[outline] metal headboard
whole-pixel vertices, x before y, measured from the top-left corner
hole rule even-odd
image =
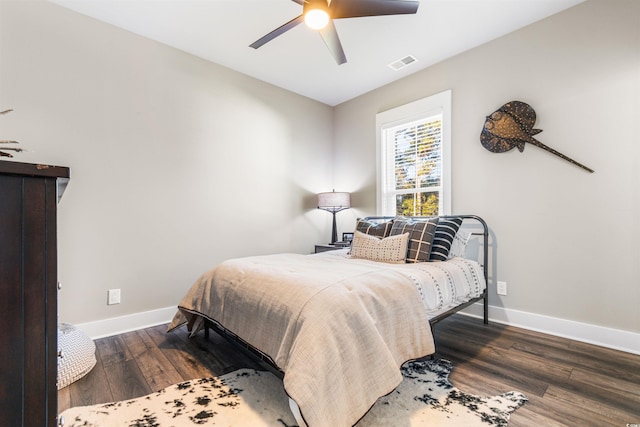
[[[488,275],[489,234],[489,230],[485,221],[480,217],[476,215],[440,215],[439,218],[451,219],[456,218],[462,218],[464,223],[465,220],[473,220],[480,224],[482,228],[482,232],[472,232],[469,234],[483,237],[482,260],[481,266],[482,265],[486,286],[485,290],[482,297],[484,307],[484,324],[488,323],[488,288],[489,284]],[[394,219],[394,216],[369,216],[362,219],[373,221],[388,221]],[[417,220],[424,220],[431,217],[404,217],[407,218]],[[437,318],[436,322],[442,319]]]

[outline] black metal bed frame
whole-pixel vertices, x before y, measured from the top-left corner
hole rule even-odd
[[[433,317],[430,321],[431,326],[457,312],[482,300],[483,300],[483,323],[488,325],[488,242],[489,232],[487,224],[481,217],[474,215],[443,215],[438,218],[452,219],[457,218],[463,218],[463,225],[465,220],[475,220],[482,226],[482,232],[472,232],[471,235],[479,235],[483,237],[483,256],[482,260],[483,272],[486,285],[484,291],[481,295],[453,308]],[[390,220],[394,218],[389,216],[372,216],[363,218],[366,220],[381,221]],[[426,219],[423,217],[407,217],[415,220]]]
[[[483,323],[488,325],[488,241],[489,233],[487,224],[481,217],[474,215],[446,215],[439,218],[462,218],[463,220],[475,220],[482,226],[482,232],[472,232],[471,235],[479,235],[483,237],[482,248],[483,257],[482,262],[483,271],[486,287],[481,295],[435,316],[429,320],[430,326],[433,330],[434,325],[457,312],[474,304],[479,301],[483,301]],[[205,339],[209,338],[210,328],[231,343],[256,362],[281,378],[283,377],[284,373],[269,356],[254,347],[235,334],[225,328],[215,320],[194,312],[193,314],[203,317],[204,321],[204,333]],[[371,216],[363,219],[375,221],[383,221],[392,219],[395,217],[381,216]],[[413,219],[425,219],[422,217],[410,217]]]

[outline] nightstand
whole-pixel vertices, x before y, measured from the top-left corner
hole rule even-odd
[[[319,245],[315,245],[315,253],[344,249],[346,247],[344,246],[339,246],[328,244],[323,244]]]

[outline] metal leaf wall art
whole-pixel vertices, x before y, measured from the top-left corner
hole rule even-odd
[[[5,151],[21,152],[24,150],[23,149],[15,147],[7,147],[3,145],[0,145],[0,157],[13,157],[13,155]],[[0,144],[18,144],[18,141],[8,140],[0,140]],[[4,115],[14,110],[10,109],[7,109],[9,110],[2,111],[1,110],[0,115]]]
[[[500,153],[505,152],[517,147],[520,152],[523,152],[526,143],[530,143],[543,149],[591,173],[595,171],[561,153],[547,146],[534,138],[532,137],[543,130],[533,128],[536,120],[536,113],[530,105],[520,101],[510,101],[499,108],[499,109],[487,116],[480,138],[482,145],[488,150],[495,153]]]

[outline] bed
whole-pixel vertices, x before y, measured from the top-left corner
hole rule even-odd
[[[431,328],[434,324],[467,306],[482,301],[484,309],[484,323],[488,322],[487,282],[488,229],[484,220],[472,214],[429,218],[369,217],[358,221],[351,248],[308,255],[280,254],[234,259],[223,262],[201,276],[182,299],[168,330],[186,324],[192,336],[203,328],[208,337],[209,327],[252,353],[281,376],[294,414],[301,426],[352,426],[365,414],[378,398],[391,392],[401,381],[400,366],[405,362],[430,355],[436,352]],[[468,251],[468,242],[474,236],[480,245],[476,260],[459,256]]]

